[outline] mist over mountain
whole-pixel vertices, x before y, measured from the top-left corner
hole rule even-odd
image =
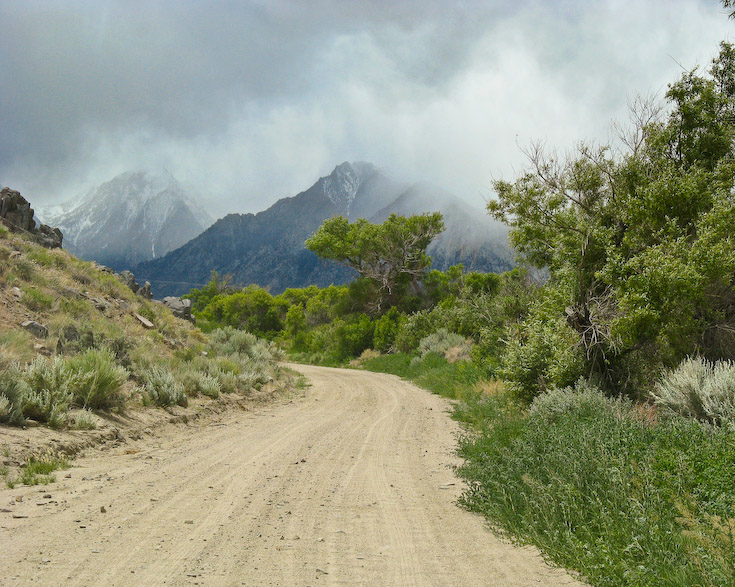
[[[167,172],[136,171],[122,174],[92,190],[84,196],[58,206],[36,210],[36,214],[46,223],[60,228],[64,235],[64,248],[85,260],[94,260],[118,270],[128,269],[143,261],[160,257],[184,244],[202,232],[213,220],[180,185],[176,179]]]
[[[411,186],[394,201],[368,219],[374,223],[381,223],[394,213],[399,215],[408,216],[437,210],[443,214],[445,230],[433,240],[426,252],[432,259],[432,268],[444,269],[461,262],[467,270],[490,271],[501,271],[509,269],[514,265],[513,256],[509,248],[507,239],[508,231],[507,227],[489,217],[486,213],[473,207],[446,191],[427,183],[418,183]]]
[[[409,214],[439,211],[445,215],[446,232],[431,245],[429,252],[434,258],[433,267],[443,269],[458,262],[478,271],[502,271],[513,267],[512,252],[507,248],[504,230],[481,210],[475,210],[450,194],[424,184],[406,185],[392,181],[370,163],[344,163],[337,166],[330,175],[321,178],[308,189],[295,196],[281,199],[268,209],[256,214],[231,214],[219,220],[200,235],[163,257],[141,263],[134,270],[137,278],[151,282],[156,296],[180,295],[207,282],[212,271],[232,275],[234,283],[242,285],[255,283],[277,293],[289,287],[320,286],[347,282],[355,277],[355,272],[330,261],[321,260],[304,247],[304,242],[328,218],[341,214],[352,220],[365,218],[381,223],[390,213]]]

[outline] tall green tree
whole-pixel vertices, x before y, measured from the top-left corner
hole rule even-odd
[[[406,217],[393,214],[381,224],[373,224],[362,218],[351,224],[344,216],[336,216],[326,221],[305,244],[308,249],[325,259],[330,259],[355,270],[361,278],[368,281],[373,287],[372,298],[368,307],[372,313],[379,313],[399,300],[410,285],[417,287],[418,282],[431,264],[431,258],[425,254],[430,242],[445,228],[440,212]]]
[[[530,264],[549,269],[551,276],[546,295],[528,320],[525,335],[510,347],[508,367],[528,392],[550,383],[566,384],[579,375],[591,376],[614,391],[629,391],[645,384],[661,365],[672,366],[688,354],[701,354],[710,358],[735,358],[735,250],[732,232],[735,220],[735,200],[732,193],[735,174],[735,49],[725,43],[707,73],[688,72],[668,87],[666,116],[653,106],[634,111],[637,124],[627,138],[625,151],[581,146],[575,157],[562,159],[535,146],[529,152],[530,169],[515,182],[497,181],[494,186],[498,197],[488,205],[490,213],[511,225],[511,242]],[[528,366],[525,379],[518,370],[524,361]]]

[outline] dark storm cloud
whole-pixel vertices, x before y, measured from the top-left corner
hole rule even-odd
[[[420,1],[252,1],[248,2],[160,1],[15,2],[0,2],[0,77],[0,180],[45,201],[72,194],[122,171],[143,166],[164,166],[218,202],[220,214],[228,209],[260,209],[275,197],[304,188],[343,159],[368,159],[415,179],[426,177],[462,191],[476,191],[494,175],[507,172],[520,161],[514,141],[538,138],[564,142],[599,136],[611,117],[620,115],[631,93],[658,91],[676,74],[679,59],[689,67],[708,60],[731,25],[713,1],[602,2]]]

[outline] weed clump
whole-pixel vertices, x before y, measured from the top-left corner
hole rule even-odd
[[[120,406],[123,400],[120,390],[130,374],[125,368],[116,364],[114,355],[108,349],[96,349],[92,348],[67,360],[70,375],[70,379],[74,384],[73,392],[75,405],[82,408],[97,409],[107,409]]]

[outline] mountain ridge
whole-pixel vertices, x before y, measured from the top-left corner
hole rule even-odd
[[[453,211],[471,207],[449,193],[421,184],[407,185],[393,181],[370,163],[344,163],[336,166],[330,175],[319,178],[311,187],[296,195],[280,199],[267,209],[255,214],[230,214],[219,220],[195,238],[160,258],[140,263],[134,270],[137,277],[151,282],[156,296],[180,295],[207,282],[212,271],[232,275],[234,282],[243,285],[255,283],[277,293],[289,287],[320,286],[347,282],[356,277],[354,271],[319,258],[304,247],[304,242],[328,218],[341,214],[352,220],[363,218],[378,222],[386,211],[409,214],[439,211],[444,213],[449,238],[439,238],[429,247],[429,255],[435,254],[433,267],[444,269],[459,262],[468,263],[468,267],[480,271],[502,271],[513,267],[512,257],[501,230],[480,210],[462,214]],[[470,241],[461,236],[469,230],[456,224],[461,223],[474,227],[471,234],[482,232],[483,228],[477,228],[478,223],[493,234],[492,240]]]
[[[202,232],[213,221],[208,213],[185,191],[174,177],[167,172],[133,171],[121,174],[91,190],[83,196],[52,207],[38,209],[36,214],[45,221],[59,227],[65,235],[65,249],[82,258],[97,261],[118,270],[131,268],[141,261],[159,257],[185,243]]]

